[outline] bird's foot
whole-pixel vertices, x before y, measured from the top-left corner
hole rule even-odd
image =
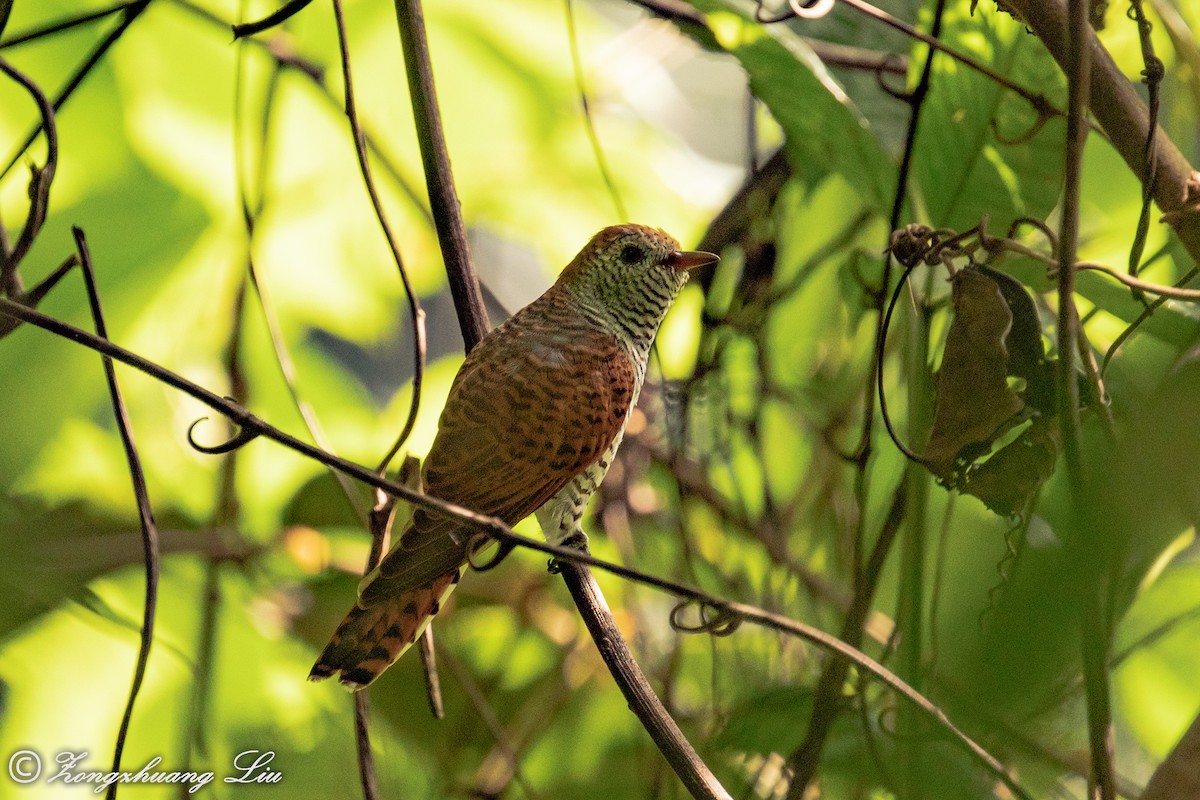
[[[572,533],[559,542],[557,546],[576,549],[586,554],[589,553],[588,542],[588,536],[581,530]],[[552,574],[558,574],[561,570],[561,562],[557,559],[553,558],[548,561],[548,571]]]

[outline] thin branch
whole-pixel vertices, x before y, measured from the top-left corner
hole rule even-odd
[[[240,435],[239,446],[261,436],[328,466],[333,467],[368,485],[383,489],[393,495],[431,510],[461,519],[467,524],[489,530],[496,526],[495,520],[433,497],[419,493],[377,475],[371,470],[330,454],[264,422],[234,400],[219,395],[149,360],[107,340],[101,339],[82,329],[0,296],[0,314],[20,320],[114,358],[190,396],[218,412],[243,431]]]
[[[371,171],[364,132],[359,122],[354,95],[349,48],[341,0],[333,0],[333,6],[344,85],[344,111],[349,123],[361,176],[377,220],[397,268],[408,302],[414,342],[414,373],[410,406],[407,418],[399,435],[380,463],[379,470],[382,472],[407,440],[415,425],[419,410],[425,365],[426,345],[425,314],[407,273],[397,240],[389,223]]]
[[[61,280],[70,270],[79,264],[77,254],[72,254],[53,272],[24,294],[20,301],[25,305],[31,308],[37,308],[41,301]],[[3,338],[21,325],[20,321],[12,318],[0,319],[0,338]]]
[[[1190,302],[1200,302],[1200,290],[1188,289],[1178,285],[1168,286],[1143,280],[1121,272],[1106,265],[1090,262],[1077,262],[1074,266],[1075,271],[1088,270],[1101,272],[1137,290],[1157,295],[1165,299],[1172,299]]]
[[[419,410],[426,354],[425,315],[406,271],[398,243],[389,224],[371,172],[364,133],[359,123],[355,100],[349,46],[341,0],[333,0],[333,9],[338,40],[344,92],[344,111],[349,123],[360,172],[377,220],[393,257],[407,296],[414,339],[414,373],[409,412],[402,430],[379,464],[377,471],[383,475],[389,463],[407,440],[415,425]],[[368,730],[368,698],[361,692],[355,701],[356,736],[360,774],[364,798],[371,800],[379,796]],[[377,565],[386,546],[387,526],[386,521],[381,530],[372,529],[374,543],[364,574],[369,574]],[[436,668],[431,660],[432,650],[427,645],[421,648],[428,686],[437,684],[436,676],[429,678],[429,671]],[[427,643],[427,635],[421,640]]]
[[[438,720],[443,720],[445,716],[445,710],[444,706],[434,638],[434,628],[432,622],[425,627],[418,640],[418,651],[422,664],[426,687],[426,695],[430,708],[431,715]]]
[[[908,72],[909,56],[891,52],[883,52],[827,41],[805,36],[797,37],[808,46],[818,58],[828,66],[868,72],[878,75],[888,74],[899,76],[906,76]]]
[[[312,0],[290,0],[275,11],[263,18],[252,22],[235,24],[231,26],[234,38],[238,39],[260,33],[282,24],[310,4]]]
[[[904,76],[908,70],[908,58],[904,55],[888,52],[880,52],[864,48],[825,41],[800,35],[801,39],[827,66]],[[685,33],[703,39],[712,39],[712,34],[707,24],[705,15],[683,0],[628,0],[631,4],[641,7],[654,15],[672,22]]]
[[[359,770],[360,782],[364,799],[369,800],[374,800],[380,796],[378,787],[377,774],[370,742],[369,729],[369,696],[367,692],[356,692],[354,695],[356,748]]]
[[[143,0],[126,0],[106,8],[64,18],[13,36],[0,43],[0,51],[38,40],[81,26],[129,8]]]
[[[1068,80],[1068,107],[1063,206],[1059,237],[1057,288],[1057,411],[1068,483],[1068,505],[1080,519],[1086,501],[1086,480],[1080,434],[1078,382],[1076,378],[1076,348],[1082,332],[1075,301],[1075,263],[1079,236],[1081,179],[1084,147],[1088,133],[1087,118],[1091,74],[1090,63],[1092,52],[1085,42],[1090,29],[1087,0],[1068,0],[1069,50],[1065,70]],[[1110,642],[1102,585],[1089,586],[1082,619],[1082,656],[1087,712],[1087,725],[1092,767],[1088,793],[1103,800],[1116,800],[1117,794],[1113,764],[1111,719],[1107,665]],[[1077,535],[1084,536],[1092,531],[1078,530]]]
[[[151,0],[140,0],[125,7],[122,20],[84,59],[57,94],[51,106],[56,114],[100,60],[148,6]],[[40,122],[27,136],[23,143],[0,172],[0,177],[6,176],[43,129]]]
[[[1131,336],[1169,299],[1161,295],[1146,306],[1136,319],[1131,322],[1113,341],[1105,353],[1100,366],[1100,376],[1104,375],[1113,357],[1124,343]],[[1172,285],[1174,289],[1180,289],[1184,287],[1200,274],[1200,267],[1194,267]]]
[[[20,300],[24,293],[18,271],[19,265],[31,247],[46,218],[48,212],[50,191],[56,171],[58,159],[58,143],[55,111],[38,85],[31,79],[0,57],[0,71],[19,84],[33,98],[39,109],[40,121],[39,130],[45,130],[47,149],[46,164],[42,168],[31,167],[32,174],[29,188],[30,208],[23,228],[12,248],[6,252],[0,252],[0,291]]]
[[[601,591],[591,571],[581,563],[573,562],[559,564],[562,576],[606,665],[629,705],[671,766],[694,798],[732,798],[690,744],[653,690],[617,627]],[[582,613],[586,610],[598,609],[600,613]]]
[[[926,44],[930,47],[945,53],[954,60],[979,73],[1023,98],[1032,106],[1041,121],[1063,115],[1044,96],[1027,89],[973,57],[960,52],[929,34],[924,33],[912,25],[863,0],[841,0],[847,5],[859,12]],[[779,23],[796,17],[795,6],[791,2],[787,11],[774,18],[765,18],[763,2],[759,0],[755,15],[756,20],[764,24]],[[829,0],[825,11],[832,10],[835,0]]]
[[[1145,146],[1145,178],[1143,182],[1142,205],[1128,261],[1128,272],[1132,277],[1138,274],[1149,228],[1154,186],[1157,178],[1157,131],[1160,106],[1160,87],[1165,75],[1165,65],[1155,54],[1151,36],[1152,26],[1146,16],[1141,0],[1131,0],[1129,14],[1137,24],[1144,65],[1143,76],[1147,86],[1149,103],[1148,112],[1149,122]]]
[[[354,154],[358,159],[360,172],[373,208],[407,291],[413,319],[416,359],[413,381],[413,401],[408,410],[408,420],[400,437],[379,466],[379,473],[384,473],[390,460],[413,427],[421,398],[420,388],[421,376],[425,371],[425,316],[417,302],[400,254],[400,247],[393,236],[371,176],[371,163],[367,161],[367,152],[354,103],[354,79],[350,73],[350,50],[346,34],[346,20],[343,16],[341,0],[334,0],[334,21],[337,32],[337,45],[342,63],[343,110],[350,125],[350,138],[354,138]],[[371,699],[365,691],[354,695],[354,742],[359,764],[359,779],[364,800],[378,800],[379,784],[371,746],[371,728],[370,723]],[[371,550],[363,574],[369,576],[388,546],[392,507],[381,517],[378,504],[371,517]]]
[[[470,351],[488,332],[490,325],[468,245],[460,206],[455,189],[436,94],[421,0],[395,0],[395,8],[405,62],[406,74],[431,209],[466,350]]]
[[[103,355],[102,360],[116,423],[126,457],[140,521],[145,579],[144,605],[138,653],[129,693],[114,747],[112,772],[120,773],[122,756],[132,717],[135,703],[143,683],[154,638],[159,572],[159,539],[146,484],[128,413],[117,382],[112,359]],[[97,337],[107,340],[108,334],[89,250],[83,231],[73,227],[73,232]],[[113,782],[107,788],[106,799],[115,800],[119,783]]]

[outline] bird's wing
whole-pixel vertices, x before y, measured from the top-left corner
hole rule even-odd
[[[636,375],[631,359],[613,336],[589,328],[551,334],[512,324],[496,331],[473,350],[456,378],[440,420],[438,433],[425,463],[424,477],[426,493],[513,525],[529,515],[603,455],[623,427],[633,398]],[[411,525],[362,588],[358,605],[365,607],[395,596],[463,563],[466,550],[449,535],[462,527],[450,519],[417,508]]]

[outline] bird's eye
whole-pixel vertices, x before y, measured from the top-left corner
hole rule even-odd
[[[643,259],[644,253],[642,249],[635,245],[627,245],[621,251],[620,258],[625,264],[630,265],[636,264]]]

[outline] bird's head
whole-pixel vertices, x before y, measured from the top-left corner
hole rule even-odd
[[[656,327],[667,307],[687,281],[690,271],[718,260],[718,256],[710,253],[682,251],[678,241],[664,231],[635,224],[624,224],[606,228],[597,233],[565,269],[560,279],[579,300],[588,305],[619,312],[623,317],[640,309],[645,311],[646,323]]]

